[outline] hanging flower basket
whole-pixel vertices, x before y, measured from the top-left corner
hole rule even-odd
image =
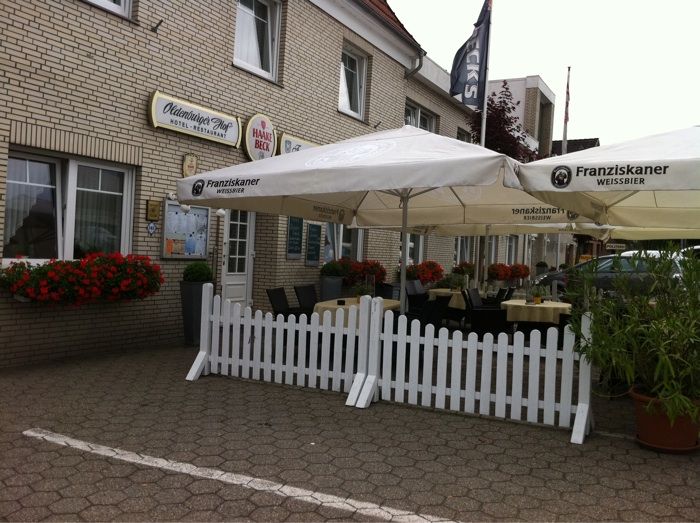
[[[157,292],[163,282],[160,267],[152,263],[148,256],[94,253],[79,260],[54,260],[38,266],[33,266],[26,262],[19,261],[0,271],[0,287],[7,289],[17,301],[24,301],[77,305],[98,301],[118,301],[143,299]]]

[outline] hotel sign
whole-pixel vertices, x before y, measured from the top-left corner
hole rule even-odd
[[[241,125],[240,118],[211,110],[155,91],[152,96],[150,115],[153,127],[161,127],[239,148],[241,137]]]

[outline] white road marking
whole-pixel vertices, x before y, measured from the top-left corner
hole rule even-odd
[[[200,467],[187,463],[173,461],[87,442],[38,428],[23,431],[24,435],[58,445],[69,447],[110,458],[139,465],[153,467],[200,478],[211,479],[260,491],[264,491],[284,497],[294,498],[301,501],[320,506],[327,506],[352,513],[356,513],[387,521],[416,522],[448,522],[444,518],[412,512],[367,502],[312,491],[240,474],[230,473],[207,467]]]

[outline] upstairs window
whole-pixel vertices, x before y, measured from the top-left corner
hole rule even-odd
[[[131,16],[131,0],[86,0],[90,3],[100,7],[106,10],[122,16],[127,17],[127,18]]]
[[[405,109],[405,123],[431,132],[435,132],[435,125],[436,119],[435,115],[431,113],[419,105],[407,102]]]
[[[274,0],[238,0],[236,19],[236,31],[234,55],[234,64],[270,80],[276,80],[277,68],[279,20],[280,12],[280,3]]]
[[[470,143],[471,141],[469,135],[466,130],[463,129],[458,127],[456,139],[465,142]]]
[[[350,50],[344,49],[341,55],[340,74],[339,103],[338,107],[340,111],[360,119],[363,119],[365,88],[366,58]]]

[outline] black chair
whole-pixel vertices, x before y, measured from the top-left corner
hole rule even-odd
[[[301,314],[300,308],[294,308],[290,307],[285,291],[283,287],[277,287],[279,288],[266,289],[267,294],[275,316],[282,314],[285,318],[291,314],[297,315]]]
[[[480,308],[492,308],[500,309],[500,303],[496,304],[487,304],[482,300],[477,288],[471,288],[466,291],[467,302],[471,309]]]
[[[406,282],[406,293],[408,304],[408,310],[413,314],[417,315],[428,300],[429,297],[419,280],[410,280]]]
[[[294,286],[294,290],[299,304],[299,308],[301,312],[310,316],[313,312],[314,307],[318,301],[315,286],[311,284],[306,285]]]
[[[393,285],[386,283],[375,283],[375,294],[377,297],[381,297],[385,299],[393,299],[394,293],[394,289]]]
[[[423,332],[426,325],[431,324],[437,329],[443,325],[443,322],[446,318],[447,309],[451,296],[436,296],[435,300],[426,301],[420,311],[416,313],[409,310],[406,314],[408,320],[418,319],[421,324],[421,332]]]
[[[516,289],[516,287],[514,286],[512,286],[508,288],[506,293],[502,301],[507,301],[511,299]]]
[[[462,291],[468,310],[465,320],[465,328],[467,332],[475,332],[482,337],[485,333],[490,332],[496,336],[501,332],[512,333],[512,327],[507,320],[507,311],[500,308],[500,304],[495,306],[483,305],[477,289],[470,289],[466,291]]]
[[[506,296],[510,288],[504,287],[500,287],[495,297],[483,299],[482,301],[484,305],[500,305],[500,303],[506,299]]]

